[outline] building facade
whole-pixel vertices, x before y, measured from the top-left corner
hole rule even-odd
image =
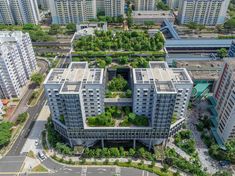
[[[36,70],[36,60],[31,41],[28,33],[23,33],[19,31],[12,32],[6,31],[2,31],[0,34],[0,48],[1,52],[0,59],[0,67],[1,65],[0,74],[0,98],[5,98],[20,97],[20,88],[26,84],[28,79],[30,79],[31,74]]]
[[[44,85],[55,129],[69,141],[71,145],[82,145],[89,146],[98,140],[133,140],[135,145],[136,140],[140,141],[146,144],[150,147],[153,145],[162,143],[168,137],[170,129],[172,116],[175,112],[179,117],[184,117],[186,113],[187,108],[193,83],[185,69],[170,69],[165,62],[149,62],[149,68],[144,68],[132,69],[132,89],[133,95],[131,99],[133,112],[139,115],[145,115],[149,121],[149,125],[145,127],[139,127],[135,126],[125,127],[116,126],[112,127],[92,127],[87,125],[87,118],[101,114],[105,111],[105,78],[104,69],[88,68],[88,62],[75,62],[70,64],[69,68],[65,69],[52,69],[46,79]]]
[[[37,0],[38,5],[39,9],[46,10],[50,9],[49,8],[49,0]]]
[[[235,57],[235,40],[233,41],[232,42],[231,47],[230,47],[228,55],[230,56],[228,57]]]
[[[225,22],[227,11],[229,4],[230,0],[180,0],[179,3],[178,17],[178,21],[182,24],[186,24],[191,22],[195,22],[195,23],[209,26],[213,26],[215,25],[222,24]]]
[[[50,3],[49,4],[52,17],[52,23],[57,24],[63,24],[74,23],[78,24],[81,22],[88,21],[91,19],[95,19],[96,17],[96,0],[52,0],[48,2]]]
[[[15,24],[20,25],[30,23],[34,24],[38,24],[40,20],[40,18],[37,1],[33,0],[3,0],[0,5],[0,22],[3,24]]]
[[[115,17],[119,16],[124,15],[124,10],[125,0],[104,0],[104,4],[105,14],[107,16]]]
[[[167,5],[168,5],[170,9],[177,9],[179,6],[179,0],[167,0]]]
[[[227,142],[226,141],[235,137],[235,85],[235,69],[234,71],[235,65],[235,61],[232,59],[227,59],[226,58],[225,63],[220,75],[219,81],[218,81],[214,92],[214,96],[217,102],[216,106],[216,110],[218,115],[217,118],[217,122],[216,131],[223,143]]]
[[[134,3],[135,11],[152,11],[156,9],[156,0],[134,0]]]

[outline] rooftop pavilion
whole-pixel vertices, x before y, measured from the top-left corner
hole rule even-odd
[[[72,62],[69,66],[68,68],[56,68],[51,70],[46,80],[45,79],[45,84],[62,84],[61,92],[65,93],[78,92],[79,92],[82,84],[102,84],[103,70],[103,69],[94,68],[90,69],[88,67],[88,63],[86,62]]]

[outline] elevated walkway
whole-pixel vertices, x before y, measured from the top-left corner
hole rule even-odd
[[[104,100],[105,106],[120,106],[118,107],[132,106],[132,98],[105,98]]]
[[[173,39],[179,40],[180,38],[177,32],[174,28],[172,23],[167,19],[166,18],[163,22],[162,26],[160,30],[162,32],[167,32],[171,35]]]
[[[218,134],[216,128],[211,128],[212,135],[213,135],[217,143],[221,149],[226,150],[226,147],[225,147],[223,142],[219,135]]]

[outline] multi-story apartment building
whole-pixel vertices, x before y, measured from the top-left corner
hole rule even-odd
[[[168,5],[170,9],[174,9],[178,8],[179,4],[179,0],[167,0],[167,5]]]
[[[15,22],[11,11],[10,5],[9,2],[10,4],[9,0],[2,0],[0,4],[0,24],[12,25],[16,23]]]
[[[49,1],[51,0],[37,0],[38,5],[39,9],[48,10],[49,8]]]
[[[217,113],[218,115],[216,120],[217,120],[216,130],[218,135],[223,143],[227,142],[226,141],[235,137],[235,85],[235,61],[232,59],[225,59],[225,63],[220,76],[219,81],[218,81],[214,92],[214,96],[217,101],[216,108]]]
[[[44,83],[46,93],[55,129],[69,141],[71,145],[84,145],[88,146],[93,144],[96,140],[133,140],[135,145],[135,141],[138,140],[150,146],[161,143],[168,137],[170,129],[171,121],[174,112],[183,117],[185,115],[193,83],[186,70],[178,68],[174,69],[169,68],[165,62],[149,62],[149,68],[144,68],[132,69],[132,88],[133,96],[131,100],[133,112],[139,115],[145,115],[149,120],[149,125],[144,127],[131,126],[129,127],[121,127],[117,125],[113,127],[92,127],[87,125],[87,118],[101,114],[105,111],[105,78],[104,69],[88,68],[88,62],[74,62],[66,69],[58,68],[51,70]]]
[[[20,88],[26,84],[31,75],[36,69],[36,60],[31,41],[28,33],[23,33],[19,31],[12,32],[8,31],[2,31],[0,34],[0,67],[1,65],[0,74],[0,98],[5,98],[20,97]]]
[[[190,22],[193,22],[204,25],[212,26],[220,24],[223,24],[225,20],[230,0],[180,0],[179,2],[178,21],[182,24],[186,24]]]
[[[96,0],[52,0],[50,1],[49,2],[50,9],[52,16],[52,23],[57,24],[61,24],[74,23],[78,24],[81,22],[87,21],[91,19],[95,19],[96,17]]]
[[[232,43],[228,53],[229,57],[235,57],[235,40],[233,41],[232,42]]]
[[[0,22],[4,24],[16,24],[20,25],[29,23],[38,24],[40,20],[40,17],[38,8],[37,1],[33,0],[3,0],[0,5]]]
[[[108,16],[114,17],[124,15],[124,10],[125,0],[104,0],[104,3],[105,15]]]
[[[156,0],[134,0],[134,3],[135,11],[151,11],[155,10],[156,6]]]

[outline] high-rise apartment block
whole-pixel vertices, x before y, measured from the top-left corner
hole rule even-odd
[[[0,4],[0,23],[5,24],[16,24],[20,25],[29,23],[38,24],[40,20],[40,18],[37,1],[33,0],[2,0]]]
[[[114,127],[92,127],[88,125],[87,118],[98,115],[105,112],[105,107],[107,104],[107,100],[105,97],[105,73],[104,69],[92,68],[88,68],[88,62],[72,62],[68,68],[58,68],[51,70],[44,83],[45,91],[47,96],[53,122],[56,130],[67,139],[71,145],[84,145],[88,146],[93,144],[96,140],[133,140],[135,145],[136,140],[140,141],[150,146],[161,143],[168,137],[170,129],[172,116],[175,112],[179,116],[185,117],[193,83],[186,70],[179,68],[169,68],[165,62],[149,62],[149,68],[136,68],[131,71],[132,98],[130,98],[132,109],[135,114],[148,116],[149,126],[136,126],[122,127],[116,124]],[[116,100],[112,103],[117,103]]]
[[[179,4],[179,1],[181,0],[167,0],[167,5],[168,5],[170,9],[174,9],[178,8]]]
[[[227,142],[226,141],[235,137],[235,85],[235,61],[232,59],[227,59],[226,58],[225,63],[220,76],[219,81],[218,81],[214,92],[214,96],[217,101],[216,107],[217,115],[218,113],[217,120],[216,131],[223,143]]]
[[[0,93],[0,98],[5,98],[20,97],[20,88],[26,84],[31,75],[36,69],[36,60],[32,45],[31,40],[28,33],[23,33],[19,31],[12,32],[6,31],[1,31],[0,36]]]
[[[52,16],[52,22],[55,24],[61,24],[74,23],[78,24],[82,22],[89,21],[90,19],[94,19],[97,18],[97,12],[103,12],[106,16],[110,16],[112,17],[117,16],[124,15],[124,0],[51,0],[50,2],[49,0],[50,6],[49,4]]]
[[[52,16],[52,22],[55,24],[62,24],[75,23],[77,24],[81,22],[87,21],[91,19],[95,19],[96,17],[96,0],[52,0],[50,1],[49,2],[50,9]]]
[[[179,3],[178,19],[181,24],[186,24],[192,22],[196,22],[194,23],[205,25],[212,26],[220,24],[223,24],[225,20],[230,0],[180,0]]]
[[[235,57],[235,40],[231,42],[233,43],[231,45],[228,53],[229,57]]]
[[[155,10],[156,4],[156,0],[134,0],[135,11],[151,11]]]
[[[115,17],[119,16],[124,15],[124,7],[125,1],[123,0],[104,0],[105,15],[108,16]]]

